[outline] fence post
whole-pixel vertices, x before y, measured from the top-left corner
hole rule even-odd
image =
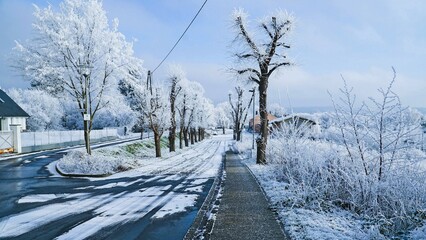
[[[11,129],[13,132],[13,144],[14,152],[17,153],[22,153],[22,148],[21,131],[21,125],[19,124],[12,124],[14,125],[10,125]]]

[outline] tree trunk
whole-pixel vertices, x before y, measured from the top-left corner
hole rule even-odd
[[[183,131],[185,147],[188,147],[189,145],[188,132],[188,128],[184,128],[184,131]]]
[[[182,149],[183,147],[183,127],[181,127],[179,131],[179,148]]]
[[[90,138],[90,134],[89,121],[84,121],[84,135],[86,151],[89,155],[91,155]]]
[[[160,140],[161,138],[160,133],[159,135],[157,131],[154,131],[154,137],[155,147],[156,157],[161,157],[161,144]]]
[[[236,141],[241,141],[241,132],[239,129],[236,134]]]
[[[223,132],[223,136],[225,133],[225,126],[222,127]]]
[[[168,136],[169,144],[169,150],[170,152],[174,152],[176,148],[175,146],[176,132],[176,116],[175,118],[176,112],[175,106],[176,94],[177,96],[176,90],[177,78],[173,77],[175,78],[172,78],[172,85],[170,94],[169,98],[170,102],[170,121],[171,125],[169,129],[169,138]]]
[[[260,127],[260,138],[258,142],[257,143],[257,159],[256,163],[259,164],[266,164],[266,149],[268,134],[268,122],[267,115],[268,117],[267,108],[267,80],[269,80],[265,77],[262,77],[262,78],[259,85],[259,109],[261,126]]]
[[[191,145],[195,144],[194,143],[194,132],[192,127],[190,131],[190,135]]]
[[[174,126],[175,127],[170,127],[169,130],[169,134],[168,138],[169,142],[169,150],[170,152],[174,152],[176,149],[175,143],[176,135],[176,127]]]

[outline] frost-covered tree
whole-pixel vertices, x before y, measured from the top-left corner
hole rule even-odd
[[[139,97],[137,97],[141,94],[136,94],[135,89],[139,85],[146,89],[146,78],[145,69],[141,65],[137,65],[135,69],[129,69],[129,75],[132,77],[128,77],[122,78],[119,82],[119,86],[118,88],[120,92],[124,97],[127,103],[136,115],[135,126],[134,124],[133,128],[141,131],[141,135],[140,138],[143,139],[143,135],[144,129],[149,128],[148,124],[145,119],[145,117],[142,110],[143,106]]]
[[[67,95],[79,108],[81,117],[87,116],[84,122],[86,149],[89,154],[91,153],[90,144],[90,133],[96,113],[108,103],[104,98],[111,88],[115,89],[117,80],[128,74],[128,65],[141,63],[133,57],[132,43],[127,42],[124,37],[118,30],[118,19],[114,20],[112,26],[109,25],[106,13],[102,6],[102,2],[98,0],[65,0],[60,6],[60,10],[56,11],[50,6],[42,10],[36,6],[34,14],[35,20],[33,24],[34,30],[34,37],[24,44],[16,42],[15,52],[16,56],[14,66],[22,72],[31,82],[32,87],[43,90],[55,95]]]
[[[225,134],[225,129],[229,127],[232,121],[231,117],[231,113],[230,106],[228,102],[224,102],[217,105],[214,111],[216,126],[218,126],[222,128],[222,133]]]
[[[182,148],[184,143],[186,147],[189,146],[189,142],[191,135],[195,132],[190,129],[194,127],[194,121],[196,121],[196,117],[197,109],[200,109],[200,103],[204,93],[204,88],[198,82],[190,81],[184,78],[180,83],[181,88],[181,92],[178,97],[176,101],[176,105],[179,118],[179,147]]]
[[[8,90],[8,95],[24,109],[30,116],[27,120],[27,129],[31,131],[35,131],[56,130],[62,129],[62,124],[61,120],[64,114],[64,111],[58,99],[47,93],[43,91],[34,89],[31,90],[15,89]]]
[[[169,138],[169,151],[171,152],[176,150],[176,144],[175,146],[176,136],[177,123],[176,118],[176,100],[182,88],[180,84],[179,84],[181,80],[185,77],[183,71],[180,67],[176,66],[172,66],[169,71],[170,71],[169,75],[170,87],[169,95],[170,109],[170,122],[169,135],[168,140]]]
[[[191,143],[204,140],[205,136],[205,129],[212,125],[213,121],[213,113],[214,107],[212,103],[208,99],[203,96],[200,96],[198,101],[197,99],[198,104],[194,109],[194,120],[192,123],[191,139]]]
[[[242,87],[238,86],[236,87],[235,88],[235,93],[236,97],[233,98],[231,92],[229,95],[229,102],[233,124],[233,139],[239,141],[241,140],[241,134],[248,114],[248,110],[253,100],[250,95],[244,94],[244,90]]]
[[[285,108],[281,106],[281,105],[277,103],[275,103],[271,104],[268,108],[269,111],[268,112],[277,117],[281,117],[285,115],[286,113],[286,112]]]
[[[336,113],[335,117],[340,130],[342,141],[345,146],[349,156],[353,162],[359,162],[362,164],[365,176],[375,178],[380,182],[386,174],[387,170],[392,169],[392,165],[399,160],[401,151],[408,147],[412,147],[408,143],[415,143],[415,141],[421,133],[421,116],[412,113],[409,108],[403,107],[397,94],[391,91],[396,78],[396,74],[394,70],[394,77],[386,89],[379,88],[380,99],[369,98],[369,102],[363,102],[357,107],[356,96],[353,92],[353,88],[349,87],[343,78],[344,88],[340,89],[341,95],[339,102],[333,101]]]
[[[269,77],[277,70],[282,67],[291,65],[287,57],[286,50],[291,47],[283,41],[291,31],[293,23],[293,18],[283,11],[278,11],[270,16],[267,16],[259,22],[260,31],[265,38],[259,39],[255,39],[255,34],[251,33],[247,28],[247,13],[240,9],[233,12],[233,24],[236,34],[234,42],[239,43],[240,49],[236,48],[235,55],[240,64],[234,71],[250,82],[258,85],[259,99],[259,110],[261,122],[260,137],[257,142],[257,163],[262,164],[266,163],[265,152],[268,137],[267,102],[267,93],[269,81]],[[261,34],[257,34],[259,37]]]
[[[101,129],[107,127],[120,127],[127,126],[132,127],[137,119],[137,112],[133,111],[125,100],[124,96],[123,96],[117,92],[116,94],[112,95],[106,95],[104,99],[110,103],[103,108],[99,110],[97,114],[97,118],[93,120],[93,129]]]
[[[168,95],[166,90],[160,87],[156,87],[153,91],[145,91],[145,94],[142,100],[144,100],[144,105],[143,112],[145,116],[149,123],[150,127],[154,134],[154,138],[156,153],[156,157],[161,157],[161,143],[160,141],[163,134],[170,126],[170,108],[168,99]]]

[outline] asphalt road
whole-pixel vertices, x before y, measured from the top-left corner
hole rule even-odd
[[[102,179],[76,178],[69,178],[61,177],[51,173],[52,162],[62,157],[67,150],[47,151],[0,161],[0,239],[159,239],[182,239],[193,221],[213,182],[215,177],[202,177],[203,173],[209,170],[212,166],[207,163],[222,150],[225,142],[209,140],[194,148],[190,156],[175,156],[176,160],[183,158],[187,160],[177,164],[181,167],[173,170],[174,166],[160,165],[157,175],[150,171],[145,174],[128,175],[120,174],[116,177]]]

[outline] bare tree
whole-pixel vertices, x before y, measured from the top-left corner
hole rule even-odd
[[[256,41],[246,28],[247,25],[245,20],[248,15],[242,10],[236,10],[233,15],[234,27],[237,33],[235,41],[244,45],[244,49],[236,52],[235,56],[238,60],[248,62],[249,66],[244,66],[237,69],[233,69],[237,74],[246,76],[250,82],[257,84],[259,89],[259,110],[261,123],[260,136],[257,141],[257,164],[266,164],[266,158],[265,153],[268,135],[267,104],[267,93],[269,78],[275,71],[282,67],[290,65],[284,50],[291,47],[283,41],[291,30],[293,22],[291,17],[284,12],[279,11],[272,16],[266,18],[260,22],[260,29],[266,36],[266,41]]]

